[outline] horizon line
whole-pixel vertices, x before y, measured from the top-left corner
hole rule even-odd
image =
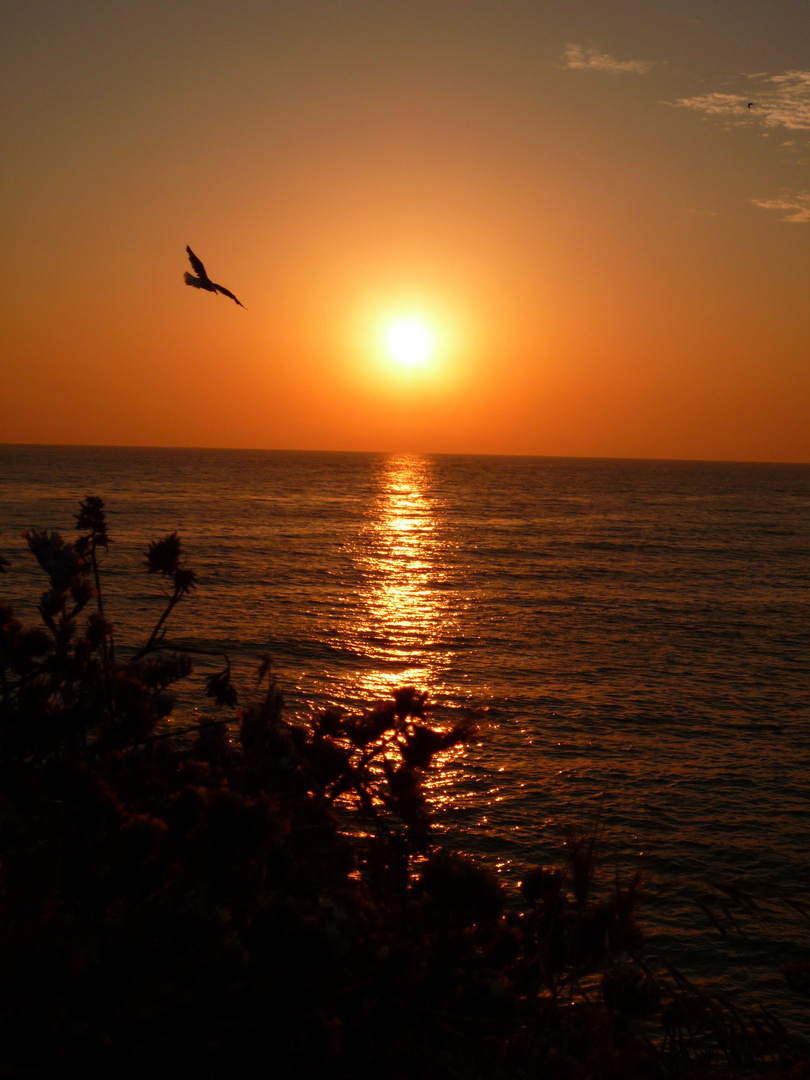
[[[240,453],[315,454],[333,454],[383,456],[445,457],[522,458],[555,461],[644,462],[666,464],[699,464],[810,466],[810,461],[790,461],[769,459],[666,457],[645,457],[614,455],[558,454],[547,454],[512,452],[429,451],[409,450],[379,450],[313,449],[303,448],[195,446],[141,444],[0,442],[0,449],[19,447],[34,449],[125,450]]]

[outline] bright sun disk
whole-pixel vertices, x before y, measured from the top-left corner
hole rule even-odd
[[[417,366],[423,364],[429,357],[433,343],[432,336],[426,327],[416,319],[403,319],[392,324],[388,330],[387,339],[389,352],[399,363],[405,366]]]

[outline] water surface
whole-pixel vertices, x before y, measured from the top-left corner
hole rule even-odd
[[[810,466],[314,453],[0,447],[0,552],[14,563],[0,584],[19,615],[32,618],[42,581],[19,536],[25,528],[56,528],[71,536],[80,498],[93,493],[105,498],[114,544],[105,563],[107,599],[121,645],[135,646],[161,607],[155,579],[142,573],[146,542],[177,529],[199,578],[199,590],[178,609],[171,634],[181,643],[228,652],[245,687],[261,653],[272,652],[293,712],[334,701],[359,707],[405,682],[428,690],[440,718],[471,716],[482,736],[431,782],[446,842],[486,858],[511,882],[530,864],[558,861],[565,828],[603,826],[607,867],[628,875],[640,867],[665,893],[645,918],[650,956],[664,955],[691,975],[732,988],[742,1001],[762,1000],[796,1023],[800,1012],[776,970],[784,960],[810,959],[807,922],[783,899],[807,894],[810,841]],[[742,880],[759,892],[763,907],[746,940],[723,942],[691,899],[710,880]]]

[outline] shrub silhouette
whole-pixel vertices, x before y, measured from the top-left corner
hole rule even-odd
[[[143,645],[125,662],[103,604],[99,557],[110,548],[102,499],[88,496],[76,517],[80,535],[72,545],[53,532],[27,533],[25,539],[48,579],[38,607],[43,626],[26,629],[0,604],[0,1070],[7,1075],[109,1077],[306,1077],[475,1078],[659,1075],[694,1064],[688,1032],[722,1029],[725,1019],[682,984],[665,999],[632,957],[641,936],[635,917],[644,892],[637,878],[596,895],[595,837],[569,836],[570,870],[537,867],[524,877],[522,907],[511,903],[490,870],[435,843],[423,779],[438,755],[470,738],[469,726],[442,729],[432,723],[426,694],[404,686],[360,715],[326,708],[305,724],[290,723],[269,656],[261,659],[254,698],[241,705],[228,665],[207,680],[206,692],[227,714],[184,729],[194,741],[178,746],[158,729],[173,707],[172,686],[193,674],[192,657],[166,643],[168,617],[196,585],[176,532],[148,546],[146,569],[166,582],[165,603]],[[664,1053],[631,1028],[630,1014],[665,1010]],[[753,1045],[739,1038],[723,1047],[729,1066],[751,1054]],[[588,992],[583,980],[603,975],[601,998]]]

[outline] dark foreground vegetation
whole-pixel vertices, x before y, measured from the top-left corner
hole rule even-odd
[[[510,902],[489,870],[435,843],[423,783],[425,773],[470,731],[431,724],[425,695],[407,686],[359,716],[328,708],[305,724],[288,722],[268,657],[261,661],[254,701],[240,701],[227,665],[206,679],[205,692],[221,717],[188,727],[184,743],[163,734],[175,682],[191,675],[191,657],[166,643],[166,625],[173,608],[196,587],[176,533],[148,546],[145,568],[165,585],[162,610],[144,644],[125,658],[104,610],[98,558],[109,546],[101,499],[88,497],[77,516],[79,539],[67,544],[55,533],[27,533],[25,539],[49,580],[38,607],[43,625],[27,629],[0,603],[0,1077],[96,1077],[461,1078],[583,1078],[768,1075],[810,1077],[806,1055],[767,1014],[744,1015],[678,979],[655,980],[640,961],[637,910],[645,898],[639,879],[600,886],[596,873],[596,836],[570,836],[560,868],[537,868],[525,876],[520,901]]]

